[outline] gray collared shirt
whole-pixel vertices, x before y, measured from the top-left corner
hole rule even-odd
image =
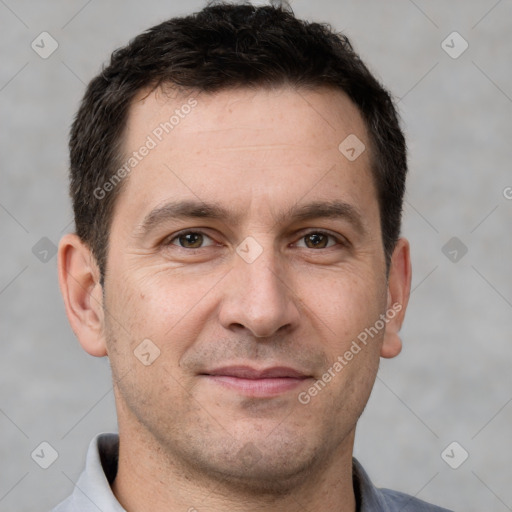
[[[86,466],[78,481],[72,494],[50,512],[99,512],[127,512],[117,500],[111,489],[111,485],[115,478],[117,471],[119,440],[118,433],[101,433],[93,438],[89,447],[86,460]],[[367,474],[357,460],[353,458],[353,471],[354,489],[359,512],[449,512],[447,509],[436,507],[411,496],[398,492],[386,489],[378,489],[371,482]]]

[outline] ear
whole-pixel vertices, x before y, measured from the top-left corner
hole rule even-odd
[[[389,319],[386,325],[385,333],[383,343],[381,350],[381,357],[390,358],[397,356],[401,352],[402,344],[399,332],[403,322],[410,294],[411,280],[412,271],[411,267],[409,243],[405,238],[400,238],[396,245],[391,258],[388,280],[387,318]]]
[[[107,354],[104,333],[103,295],[100,280],[100,273],[94,257],[89,249],[79,238],[76,234],[67,234],[60,241],[58,253],[58,266],[59,282],[65,305],[66,313],[72,329],[84,350],[93,356],[102,357]]]

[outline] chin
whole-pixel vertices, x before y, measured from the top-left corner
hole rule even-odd
[[[206,478],[220,480],[231,488],[231,491],[258,496],[281,497],[293,492],[311,477],[312,472],[318,473],[318,468],[327,458],[319,446],[310,445],[305,436],[294,435],[284,436],[280,433],[279,437],[252,431],[250,435],[246,434],[243,440],[219,450],[219,444],[211,447],[210,453],[204,452],[195,459],[198,464],[195,469],[201,471]]]
[[[252,460],[248,457],[234,461],[231,465],[223,464],[219,469],[225,482],[232,487],[233,491],[241,492],[246,495],[251,494],[256,496],[281,497],[294,492],[310,478],[313,467],[318,465],[318,459],[314,457],[306,457],[304,451],[276,454],[275,452],[270,456],[255,451],[255,445],[248,443],[242,450],[254,457],[259,456],[259,460]]]

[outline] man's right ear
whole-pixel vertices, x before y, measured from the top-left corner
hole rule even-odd
[[[84,350],[93,356],[102,357],[107,355],[105,339],[103,297],[99,268],[93,255],[88,246],[84,244],[76,234],[67,234],[60,241],[58,252],[58,272],[60,289],[63,297],[67,315],[72,329]]]

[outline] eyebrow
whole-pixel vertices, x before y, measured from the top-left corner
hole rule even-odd
[[[136,236],[144,237],[162,223],[170,220],[187,219],[211,219],[226,222],[237,223],[241,216],[215,203],[209,203],[198,200],[187,200],[167,203],[152,210],[137,227],[135,231]],[[311,220],[320,218],[345,219],[352,224],[355,229],[362,234],[366,233],[362,215],[356,207],[343,201],[337,200],[333,201],[317,201],[301,205],[295,205],[285,211],[274,216],[276,224],[281,224]]]
[[[136,235],[140,236],[144,236],[150,232],[156,227],[162,223],[169,220],[183,219],[202,218],[221,220],[233,219],[236,220],[236,216],[230,211],[219,205],[196,200],[184,200],[186,201],[169,202],[152,210],[144,219],[140,225],[136,229]]]
[[[362,234],[366,234],[366,230],[364,226],[363,217],[356,207],[346,202],[338,200],[332,201],[317,201],[301,205],[295,205],[285,212],[278,215],[276,219],[277,223],[283,223],[287,221],[303,221],[321,218],[341,219],[345,219],[352,224],[355,229]]]

